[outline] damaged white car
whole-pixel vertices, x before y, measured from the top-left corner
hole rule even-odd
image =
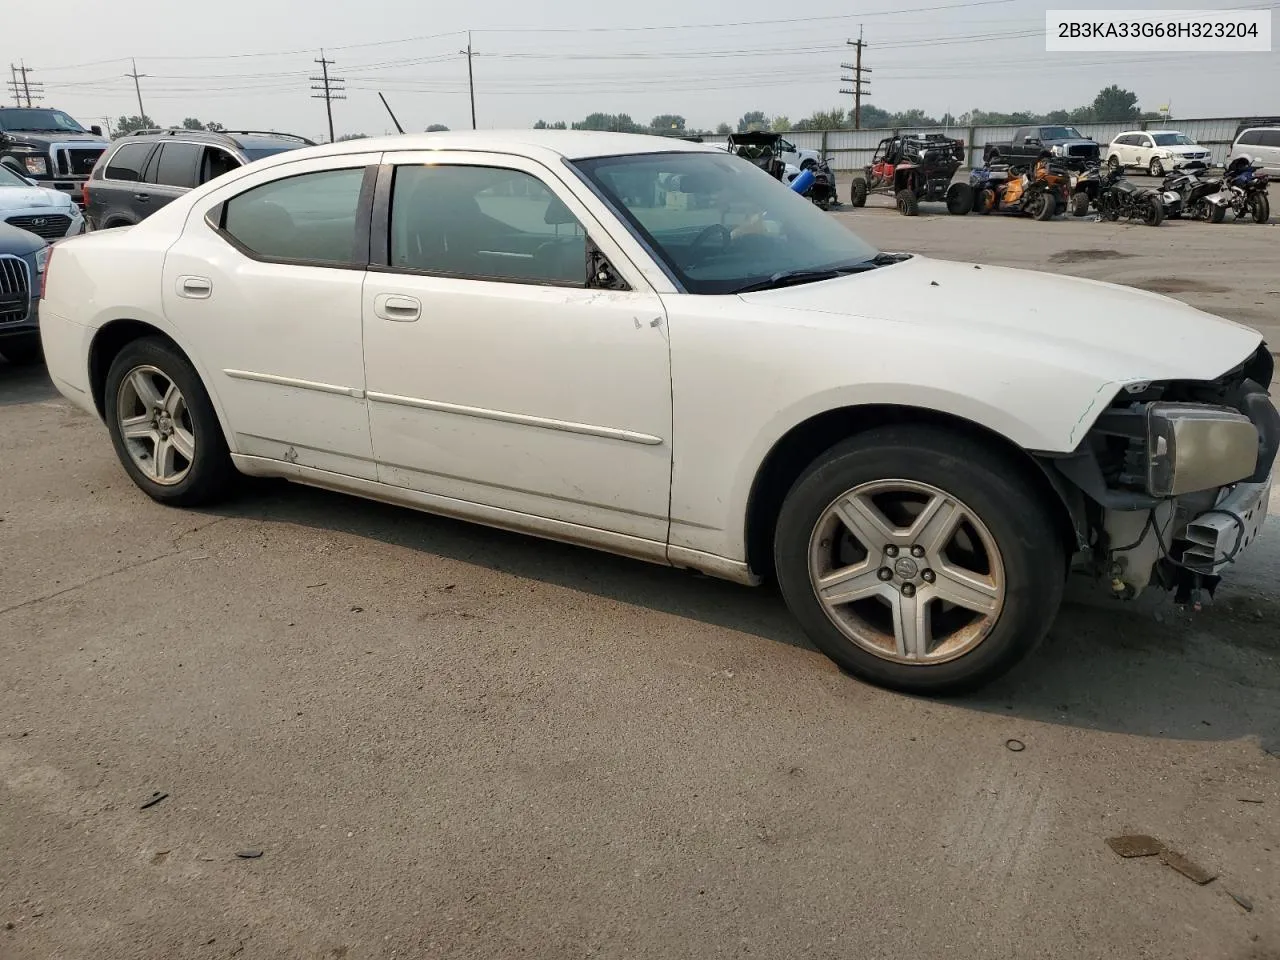
[[[1264,517],[1280,419],[1267,394],[1274,364],[1258,333],[1155,294],[1091,281],[879,252],[767,174],[707,145],[615,134],[517,131],[410,136],[332,144],[271,157],[190,191],[139,225],[59,243],[46,270],[40,323],[49,370],[62,394],[103,419],[125,471],[153,499],[177,505],[205,504],[229,492],[236,472],[274,476],[752,583],[775,577],[797,620],[820,649],[853,674],[901,690],[938,694],[972,688],[1004,672],[1047,633],[1072,568],[1127,596],[1150,586],[1205,591],[1255,537]]]

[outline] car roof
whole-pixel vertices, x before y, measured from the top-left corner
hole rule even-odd
[[[451,131],[427,134],[405,134],[340,141],[266,158],[257,164],[258,168],[307,158],[391,151],[422,151],[439,150],[508,153],[548,160],[559,158],[571,160],[617,155],[674,152],[710,152],[717,149],[710,144],[696,143],[673,137],[589,131],[535,130],[518,130]]]

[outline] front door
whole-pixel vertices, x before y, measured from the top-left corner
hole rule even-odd
[[[163,286],[164,310],[191,342],[191,352],[204,362],[207,381],[220,400],[233,432],[232,447],[241,453],[368,479],[376,479],[365,402],[361,318],[361,298],[368,247],[367,226],[378,153],[306,160],[266,168],[215,191],[190,212],[185,229],[165,258]]]
[[[381,481],[467,503],[665,544],[667,538],[672,434],[668,335],[662,302],[557,173],[535,162],[506,155],[407,153],[385,155],[373,226],[373,256],[362,299],[370,427]],[[601,289],[587,286],[587,249],[594,241],[630,289]]]

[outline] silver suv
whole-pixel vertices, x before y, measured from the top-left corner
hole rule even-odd
[[[100,157],[84,185],[82,197],[88,229],[102,229],[135,224],[189,190],[231,170],[270,155],[315,144],[306,138],[289,134],[259,131],[214,131],[176,129],[138,130],[114,140]]]

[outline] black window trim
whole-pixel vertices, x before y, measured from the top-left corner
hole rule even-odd
[[[295,266],[303,266],[366,271],[371,268],[369,255],[370,245],[370,225],[374,191],[378,168],[377,164],[368,164],[363,167],[334,167],[304,171],[256,184],[220,202],[207,210],[204,219],[207,225],[222,239],[244,256],[258,262]],[[362,169],[363,176],[355,213],[355,228],[352,247],[352,255],[350,261],[330,261],[299,258],[273,257],[250,249],[224,228],[228,202],[258,188],[308,175]]]
[[[392,190],[396,166],[413,167],[424,165],[416,161],[405,161],[400,163],[384,163],[379,166],[373,204],[368,271],[374,273],[432,277],[568,289],[589,289],[588,265],[592,249],[598,250],[586,226],[579,221],[585,240],[585,253],[582,265],[582,278],[581,282],[544,280],[474,274],[398,266],[390,263],[390,229]],[[555,192],[543,179],[513,166],[502,166],[492,163],[461,163],[442,158],[438,166],[480,167],[523,174],[539,181],[555,197]]]

